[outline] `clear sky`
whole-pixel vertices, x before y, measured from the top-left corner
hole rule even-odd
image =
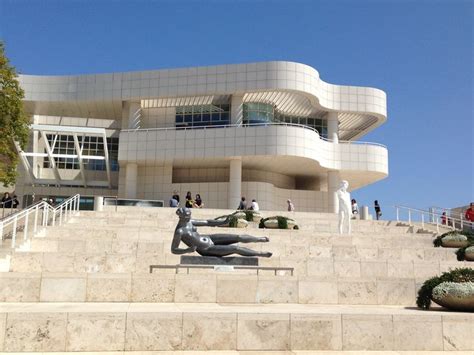
[[[6,43],[7,54],[19,72],[27,74],[80,74],[278,60],[302,62],[317,69],[322,79],[331,83],[377,87],[388,93],[388,122],[361,139],[388,145],[390,174],[387,179],[352,193],[361,206],[378,198],[385,216],[393,216],[392,205],[401,204],[423,208],[430,206],[453,207],[474,201],[473,152],[473,1],[466,0],[426,1],[336,1],[302,1],[297,0],[269,1],[140,1],[46,0],[40,1],[0,0],[0,36]]]

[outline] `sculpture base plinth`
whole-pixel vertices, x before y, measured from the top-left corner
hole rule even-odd
[[[250,257],[220,257],[198,256],[181,256],[180,264],[191,265],[218,265],[241,266],[258,266],[258,258]]]

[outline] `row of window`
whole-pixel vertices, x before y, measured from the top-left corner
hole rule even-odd
[[[327,120],[317,118],[290,116],[284,115],[275,110],[274,106],[270,104],[260,103],[245,103],[243,106],[243,124],[262,124],[272,122],[284,122],[304,125],[316,129],[322,137],[327,137]],[[227,104],[223,105],[208,105],[186,106],[176,108],[176,127],[188,127],[211,126],[226,125],[230,124],[230,105]]]
[[[57,154],[76,155],[76,152],[73,135],[57,135],[48,134],[47,137],[49,144],[53,149],[52,153]],[[104,146],[102,137],[90,136],[83,137],[78,137],[79,145],[82,149],[82,156],[104,156]],[[118,150],[119,138],[115,137],[109,137],[107,140],[107,146],[109,159],[112,171],[119,171],[118,160]],[[62,169],[80,169],[79,163],[78,159],[72,158],[64,158],[56,157],[54,158],[57,168]],[[86,170],[101,171],[106,171],[106,165],[105,160],[83,159],[83,165]],[[43,168],[51,168],[49,158],[45,157],[43,163]]]
[[[230,106],[227,104],[223,105],[204,105],[192,106],[176,107],[176,127],[188,127],[211,126],[227,125],[230,124]]]
[[[243,124],[254,124],[274,122],[283,122],[304,125],[316,129],[321,136],[327,138],[327,120],[316,118],[292,116],[282,114],[275,110],[273,105],[262,103],[245,103],[243,106]]]

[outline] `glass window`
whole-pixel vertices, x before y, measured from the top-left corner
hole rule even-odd
[[[104,155],[104,147],[101,137],[78,137],[79,143],[83,147],[82,154],[85,156],[89,155],[102,156]],[[53,154],[59,154],[76,155],[74,140],[73,136],[61,135],[56,139],[56,143],[53,150]],[[111,137],[107,139],[108,153],[112,171],[118,171],[118,137]],[[54,158],[56,165],[59,169],[80,169],[78,160],[74,158],[58,158]],[[90,160],[86,159],[84,162],[84,167],[89,170],[106,170],[105,161]],[[43,161],[43,168],[50,168],[49,158],[45,158]],[[55,139],[54,135],[46,135],[51,147]]]
[[[220,105],[216,104],[210,105],[202,105],[178,107],[176,109],[176,127],[181,127],[186,126],[197,127],[217,125],[224,125],[229,123],[229,114],[230,106],[227,104]],[[187,112],[183,117],[180,112]],[[182,124],[184,120],[185,124]]]

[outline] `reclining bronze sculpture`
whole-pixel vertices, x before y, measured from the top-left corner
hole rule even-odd
[[[182,254],[191,253],[195,251],[203,256],[208,256],[223,257],[233,254],[237,254],[243,256],[271,257],[273,253],[267,252],[260,252],[233,244],[240,243],[265,242],[270,240],[266,237],[256,237],[248,235],[222,234],[200,235],[197,231],[197,226],[219,226],[224,225],[229,222],[229,218],[222,220],[195,220],[191,219],[191,210],[187,208],[178,208],[176,213],[180,218],[175,230],[173,240],[171,246],[171,250],[173,254]],[[181,241],[189,247],[187,249],[179,248]]]

